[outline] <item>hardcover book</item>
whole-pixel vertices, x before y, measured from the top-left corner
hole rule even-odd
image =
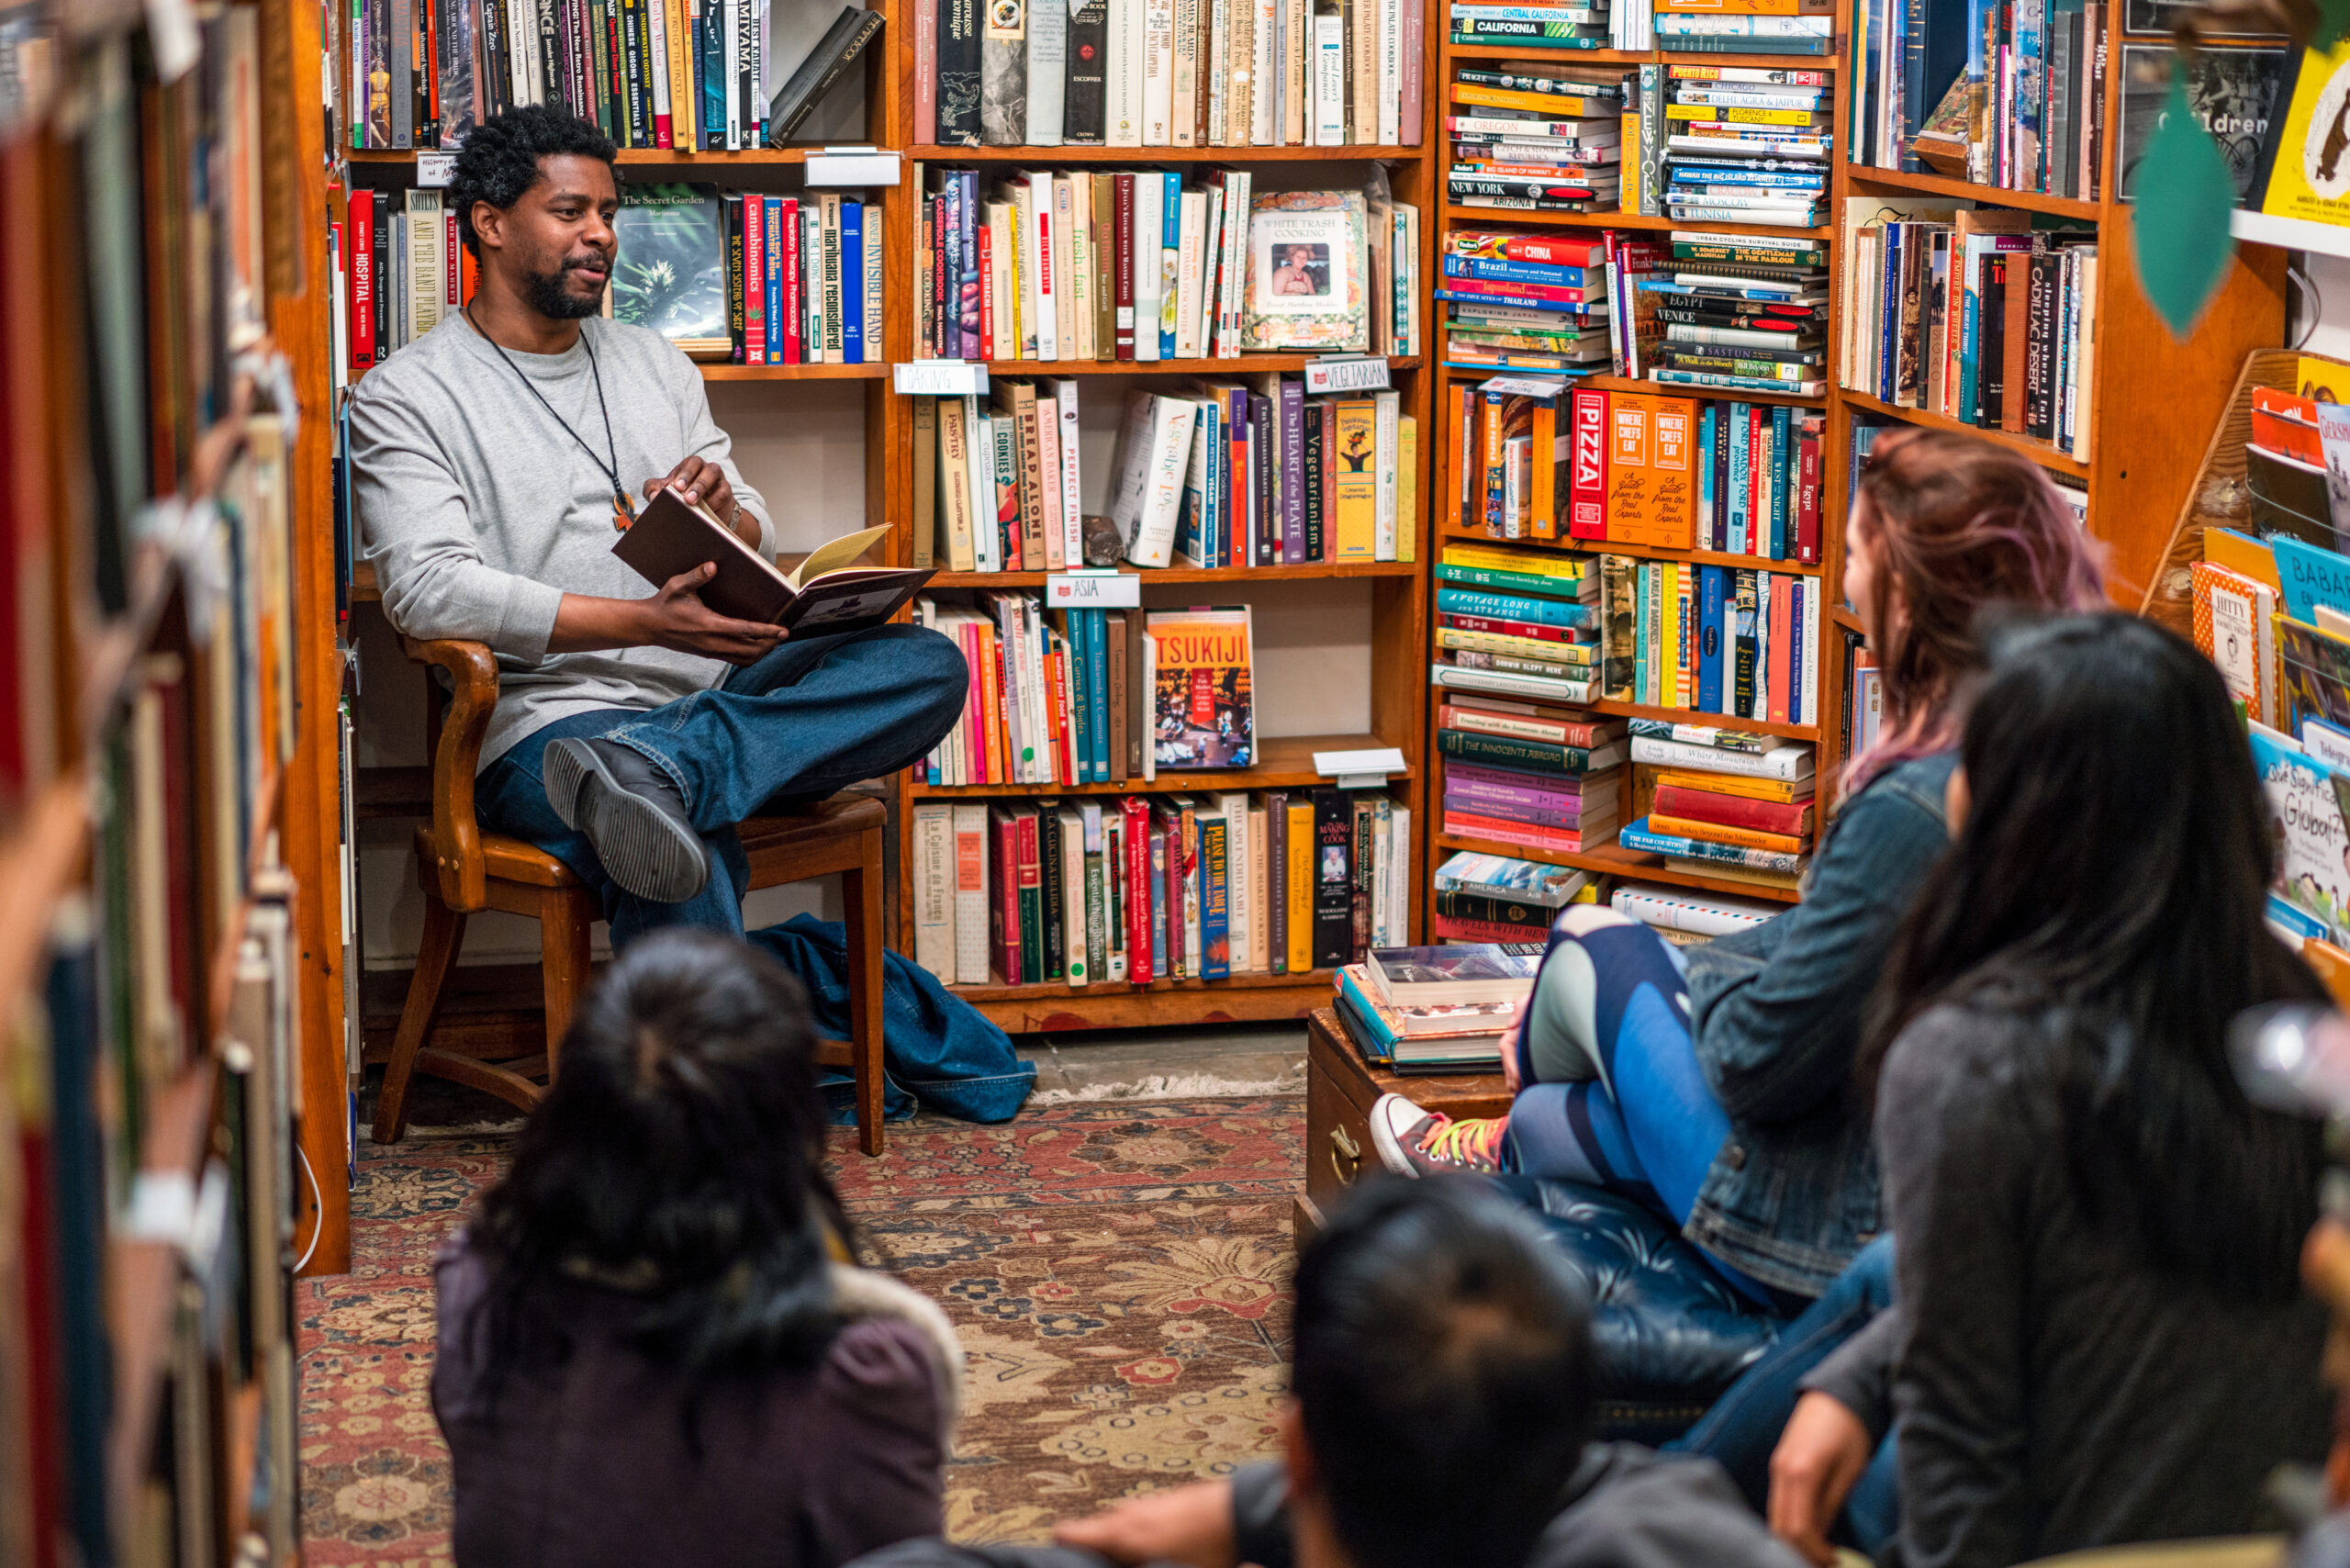
[[[1156,648],[1152,704],[1152,746],[1158,769],[1246,768],[1255,764],[1250,610],[1242,607],[1150,612],[1145,622]]]
[[[615,544],[613,553],[656,588],[700,566],[715,564],[717,572],[698,592],[705,604],[723,616],[831,634],[863,630],[886,622],[935,574],[929,570],[852,566],[889,532],[887,525],[843,536],[812,552],[792,573],[779,570],[701,504],[688,505],[670,488],[655,495]]]
[[[1240,346],[1244,351],[1298,350],[1363,353],[1370,348],[1365,199],[1360,192],[1309,191],[1266,194],[1253,198],[1248,230]]]

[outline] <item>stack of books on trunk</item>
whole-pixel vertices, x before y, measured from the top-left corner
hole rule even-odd
[[[1500,1066],[1500,1043],[1516,1025],[1529,995],[1544,945],[1539,940],[1522,944],[1450,945],[1373,949],[1362,963],[1343,967],[1336,980],[1338,1017],[1367,1059],[1387,1065],[1398,1073],[1491,1071]]]
[[[1644,767],[1636,784],[1636,820],[1621,831],[1628,848],[1663,855],[1675,868],[1792,889],[1808,864],[1816,829],[1814,747],[1735,731],[1679,726],[1653,720],[1634,720],[1631,759]]]
[[[1442,833],[1561,854],[1580,854],[1614,841],[1617,823],[1623,724],[1576,710],[1509,700],[1453,694],[1439,710],[1438,750],[1445,756]]]

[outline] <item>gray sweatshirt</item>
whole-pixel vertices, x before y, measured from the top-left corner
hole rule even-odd
[[[619,478],[641,507],[644,481],[667,475],[688,454],[720,463],[745,511],[759,521],[761,553],[772,557],[776,540],[766,503],[735,469],[727,435],[712,423],[699,372],[657,332],[596,318],[582,321],[582,342],[559,356],[508,353],[517,374],[461,315],[453,317],[365,375],[351,409],[352,480],[366,548],[391,625],[414,638],[479,640],[498,656],[501,695],[480,753],[485,767],[534,730],[577,711],[600,708],[648,710],[715,685],[730,669],[722,661],[650,646],[550,655],[547,649],[563,594],[642,599],[656,589],[610,553],[617,538],[610,484],[601,465],[617,449]],[[594,451],[596,459],[558,425],[558,419]]]
[[[1807,1376],[1803,1386],[1833,1394],[1879,1436],[1897,1419],[1901,1530],[1887,1561],[1908,1568],[1988,1568],[2076,1550],[2154,1540],[2242,1533],[2257,1528],[2265,1478],[2281,1462],[2316,1462],[2325,1454],[2333,1401],[2319,1373],[2327,1315],[2316,1301],[2236,1302],[2156,1274],[2083,1211],[2065,1169],[2055,1065],[2045,1033],[1998,1009],[1942,1005],[1914,1019],[1891,1048],[1880,1086],[1876,1126],[1897,1252],[1897,1303]]]

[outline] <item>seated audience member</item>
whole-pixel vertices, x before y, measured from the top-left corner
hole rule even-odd
[[[431,1394],[453,1462],[456,1562],[593,1568],[674,1563],[829,1568],[879,1546],[941,1529],[943,1466],[961,1387],[961,1352],[941,1311],[902,1284],[845,1265],[848,1228],[822,1165],[824,1122],[803,997],[792,978],[766,955],[717,934],[679,928],[649,935],[623,953],[589,992],[563,1047],[561,1072],[520,1134],[511,1169],[436,1262],[440,1340]]]
[[[2083,1548],[2243,1532],[2257,1527],[2264,1480],[2279,1463],[2324,1456],[2332,1400],[2319,1374],[2327,1315],[2300,1291],[2297,1262],[2315,1215],[2322,1137],[2315,1124],[2254,1106],[2239,1090],[2225,1050],[2230,1020],[2254,1004],[2325,999],[2318,980],[2263,924],[2276,853],[2244,734],[2218,673],[2184,641],[2118,613],[2011,625],[1990,637],[1990,670],[1971,703],[1950,797],[1956,843],[1923,887],[1874,1002],[1860,1070],[1873,1100],[1893,1232],[1893,1305],[1811,1372],[1770,1467],[1772,1526],[1822,1564],[1830,1524],[1887,1430],[1893,1431],[1898,1526],[1891,1542],[1862,1541],[1910,1568],[1990,1568]],[[1740,1420],[1775,1429],[1762,1400]],[[1751,1377],[1793,1389],[1767,1365]]]
[[[1858,610],[1883,676],[1882,738],[1850,765],[1837,817],[1822,836],[1799,904],[1759,926],[1686,952],[1606,907],[1573,905],[1560,919],[1516,1039],[1503,1055],[1516,1101],[1505,1118],[1456,1122],[1394,1095],[1374,1105],[1371,1130],[1384,1164],[1400,1172],[1449,1169],[1570,1178],[1652,1201],[1749,1295],[1782,1311],[1818,1294],[1881,1225],[1876,1169],[1864,1120],[1847,1103],[1863,1004],[1922,879],[1948,842],[1942,802],[1956,733],[1950,694],[1981,657],[1973,632],[1977,610],[1992,602],[2065,610],[2101,603],[2098,571],[2074,516],[2037,465],[1974,435],[1907,429],[1882,436],[1864,467],[1847,541],[1843,590]]]
[[[1539,1227],[1507,1198],[1472,1183],[1444,1180],[1424,1183],[1376,1181],[1351,1196],[1299,1257],[1294,1327],[1293,1401],[1280,1419],[1284,1462],[1250,1467],[1234,1479],[1153,1494],[1062,1529],[1060,1548],[957,1547],[940,1541],[908,1542],[869,1557],[858,1568],[1096,1568],[1103,1562],[1290,1568],[1798,1568],[1711,1464],[1584,1440],[1592,1417],[1588,1325],[1578,1284]]]
[[[599,315],[617,257],[615,148],[594,126],[553,106],[526,106],[487,119],[465,136],[446,200],[480,274],[473,300],[366,375],[352,400],[352,483],[386,619],[409,637],[481,641],[498,657],[501,692],[482,745],[476,808],[486,826],[542,846],[599,891],[616,947],[655,925],[688,923],[739,933],[748,868],[733,826],[776,797],[811,801],[921,759],[956,722],[968,682],[961,653],[939,633],[907,625],[787,639],[782,628],[722,617],[697,597],[709,566],[653,588],[612,553],[617,532],[664,487],[706,507],[764,556],[774,557],[777,533],[767,502],[741,478],[695,365],[658,332]]]

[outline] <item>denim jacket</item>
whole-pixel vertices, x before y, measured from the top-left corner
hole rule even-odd
[[[1878,1170],[1867,1122],[1854,1111],[1850,1086],[1866,1000],[1889,958],[1894,935],[1923,879],[1948,843],[1944,790],[1957,756],[1945,751],[1900,763],[1880,774],[1844,803],[1813,859],[1801,903],[1758,926],[1688,950],[1687,977],[1696,1056],[1731,1125],[1684,1228],[1690,1240],[1762,1282],[1816,1296],[1880,1227]]]

